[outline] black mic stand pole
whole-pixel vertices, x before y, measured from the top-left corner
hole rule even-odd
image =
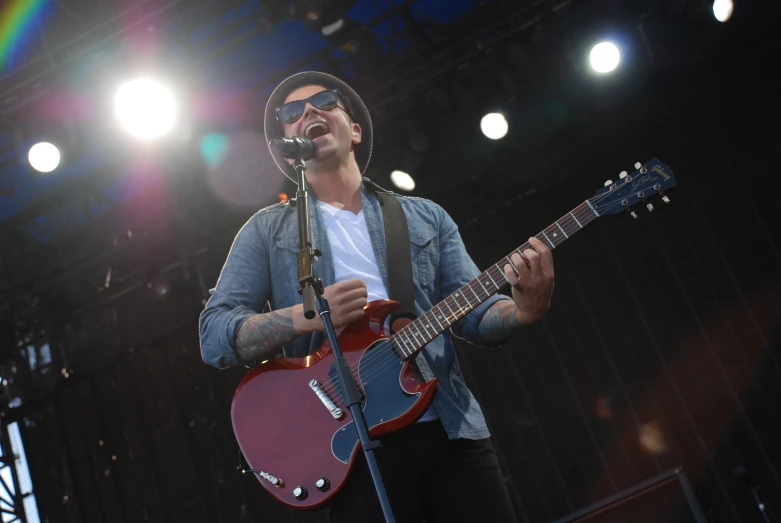
[[[312,246],[309,212],[310,205],[305,176],[306,166],[300,157],[295,159],[294,168],[297,174],[298,187],[296,195],[299,240],[298,263],[299,281],[300,285],[299,290],[303,297],[304,316],[308,319],[314,318],[316,308],[322,319],[335,359],[335,367],[344,392],[343,399],[350,411],[363,449],[386,521],[390,523],[396,523],[374,453],[375,449],[381,446],[381,442],[371,440],[361,406],[361,399],[354,379],[340,348],[330,315],[330,309],[327,301],[323,296],[323,283],[315,273],[313,265],[313,256],[320,256],[321,252]]]
[[[763,516],[763,520],[767,523],[771,523],[770,517],[766,511],[767,508],[759,493],[759,486],[755,484],[750,486],[749,487],[751,492],[758,509]]]

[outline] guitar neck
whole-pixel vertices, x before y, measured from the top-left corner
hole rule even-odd
[[[513,251],[419,317],[394,334],[391,339],[398,352],[406,358],[412,356],[428,343],[483,302],[507,285],[503,267],[510,263],[510,256],[514,253],[522,254],[524,250],[532,248],[527,241]],[[536,238],[552,249],[556,248],[592,221],[598,216],[587,200],[536,235]]]

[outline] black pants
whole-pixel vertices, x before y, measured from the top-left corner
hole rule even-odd
[[[440,421],[434,421],[414,424],[399,431],[381,436],[383,446],[375,452],[383,479],[397,523],[432,523],[473,522],[510,523],[515,522],[514,512],[497,457],[490,439],[476,440],[449,440]],[[331,523],[372,523],[385,521],[363,452],[359,449],[359,456],[344,486],[331,502],[329,511]]]

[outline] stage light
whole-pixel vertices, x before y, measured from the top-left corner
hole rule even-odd
[[[728,21],[731,17],[734,8],[734,4],[732,0],[714,0],[712,9],[715,18],[720,22],[724,22]]]
[[[56,169],[60,161],[60,153],[56,146],[47,142],[39,142],[31,147],[28,154],[28,160],[31,166],[36,170],[40,172],[47,173]]]
[[[502,113],[489,113],[482,118],[480,126],[482,131],[485,136],[491,139],[496,140],[503,138],[507,133],[509,129],[509,124]]]
[[[344,19],[340,18],[332,23],[324,26],[320,29],[323,36],[328,37],[342,30],[345,25]]]
[[[165,274],[157,270],[150,270],[148,280],[146,285],[151,292],[153,296],[160,299],[164,299],[169,293],[171,289],[171,283]]]
[[[413,178],[407,173],[403,171],[399,170],[394,170],[390,175],[392,183],[398,188],[405,191],[412,191],[415,187],[415,183]]]
[[[124,84],[119,88],[115,98],[115,110],[120,121],[127,130],[136,137],[147,140],[157,138],[161,136],[171,129],[176,117],[176,105],[172,92],[162,84],[149,78],[140,78]]]
[[[593,69],[599,73],[607,73],[614,70],[618,65],[620,61],[620,54],[616,45],[610,42],[601,42],[593,47],[590,54],[590,62]]]

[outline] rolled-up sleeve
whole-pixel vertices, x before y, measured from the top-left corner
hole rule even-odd
[[[481,273],[467,252],[456,224],[443,208],[437,205],[437,209],[440,214],[439,240],[440,248],[439,280],[440,280],[441,300],[452,294]],[[457,336],[479,346],[497,346],[483,339],[479,332],[479,325],[485,312],[495,303],[502,300],[511,300],[508,296],[500,294],[494,294],[459,321],[451,327],[451,331]]]
[[[216,285],[210,292],[210,297],[199,319],[200,344],[202,357],[205,363],[220,368],[246,364],[236,353],[235,341],[236,335],[245,320],[261,311],[268,299],[270,284],[268,250],[260,233],[259,223],[260,215],[255,215],[244,225],[235,238]]]

